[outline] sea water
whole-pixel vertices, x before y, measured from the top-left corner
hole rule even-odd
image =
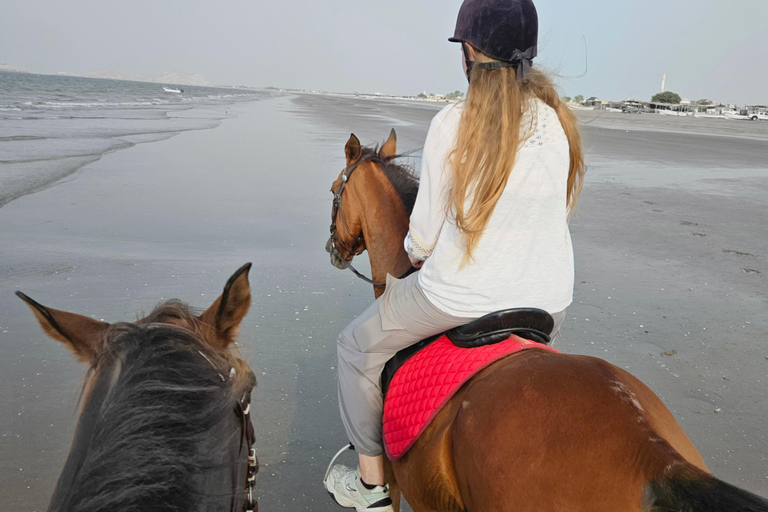
[[[0,206],[20,196],[49,186],[75,173],[84,166],[100,158],[105,154],[141,143],[162,140],[183,131],[214,128],[227,116],[225,105],[258,99],[269,93],[255,90],[184,86],[182,94],[163,91],[163,84],[73,77],[0,72]]]

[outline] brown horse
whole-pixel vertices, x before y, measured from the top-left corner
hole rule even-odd
[[[84,316],[48,308],[17,291],[17,295],[29,305],[46,334],[66,345],[80,361],[90,364],[80,417],[71,449],[49,505],[49,511],[141,510],[146,511],[230,511],[256,510],[252,484],[259,465],[251,448],[254,438],[250,415],[250,393],[256,380],[248,365],[228,350],[235,339],[239,325],[250,307],[249,263],[231,276],[221,296],[203,313],[196,316],[188,306],[177,300],[165,302],[144,318],[132,323],[109,324]]]
[[[398,510],[400,490],[416,512],[516,512],[571,511],[575,512],[718,511],[768,511],[768,501],[714,478],[707,470],[704,461],[661,400],[639,380],[623,370],[597,358],[532,349],[502,359],[477,374],[452,397],[409,451],[387,469],[394,504]],[[413,202],[401,199],[414,197],[418,184],[407,169],[395,166],[391,160],[396,153],[395,131],[379,151],[362,147],[354,134],[346,144],[347,167],[360,166],[347,180],[340,208],[347,229],[336,229],[338,256],[348,261],[367,248],[374,279],[382,281],[387,273],[398,276],[408,262],[403,243]],[[342,182],[341,174],[331,188],[336,193]],[[377,297],[384,291],[381,286],[374,288]]]

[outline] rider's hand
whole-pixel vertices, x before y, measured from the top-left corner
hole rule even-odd
[[[408,256],[412,266],[417,269],[419,269],[423,266],[424,262],[423,260],[416,259],[413,255],[409,254],[408,255]]]

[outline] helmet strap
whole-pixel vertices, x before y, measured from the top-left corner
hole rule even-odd
[[[467,71],[467,79],[471,84],[471,73],[473,69],[481,69],[490,71],[510,67],[515,68],[518,81],[523,81],[528,80],[533,61],[537,54],[537,46],[535,45],[524,51],[515,50],[511,61],[496,61],[479,63],[470,60],[466,43],[462,43],[462,47],[464,54]]]
[[[495,62],[480,63],[476,63],[475,66],[476,68],[490,71],[503,68],[512,67],[517,69],[518,65],[518,62],[509,62],[493,61]]]
[[[471,75],[475,62],[470,59],[469,52],[467,48],[467,43],[463,43],[461,44],[464,55],[465,60],[467,77],[468,83],[471,83]]]
[[[470,60],[469,53],[465,43],[461,45],[464,53],[467,72],[467,79],[470,84],[471,82],[471,74],[473,69],[480,69],[490,71],[511,67],[517,70],[521,61],[507,62],[497,61],[480,63]]]

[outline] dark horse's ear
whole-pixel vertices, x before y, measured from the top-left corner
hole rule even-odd
[[[386,142],[382,146],[379,151],[379,156],[384,159],[391,158],[397,154],[397,136],[394,128],[393,128]]]
[[[18,290],[15,294],[20,298],[30,307],[46,334],[52,338],[62,342],[83,362],[92,363],[102,347],[105,332],[111,325],[107,323],[95,320],[89,317],[48,308],[38,303]]]
[[[362,154],[362,147],[358,138],[352,133],[345,147],[345,152],[347,159],[347,166],[354,164],[360,158]]]
[[[233,273],[226,284],[222,294],[199,318],[206,325],[214,328],[216,332],[215,337],[221,348],[225,348],[235,340],[239,325],[248,312],[251,302],[251,292],[248,277],[252,264],[248,263]]]

